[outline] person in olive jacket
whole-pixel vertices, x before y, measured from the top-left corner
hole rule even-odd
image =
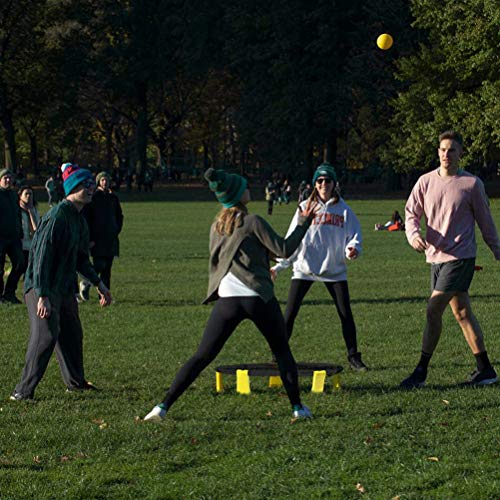
[[[158,422],[164,418],[170,408],[209,363],[213,361],[236,328],[245,319],[250,319],[264,336],[276,358],[281,377],[291,405],[293,418],[311,418],[312,414],[306,406],[302,405],[299,392],[297,366],[288,344],[283,316],[274,292],[269,266],[269,256],[289,257],[296,250],[310,225],[313,217],[316,203],[311,201],[301,212],[296,228],[286,239],[279,236],[264,219],[248,212],[247,206],[250,196],[246,179],[236,174],[228,174],[222,170],[209,169],[205,174],[209,186],[223,206],[211,228],[210,239],[209,282],[207,296],[204,303],[216,301],[197,351],[178,372],[163,401],[154,407],[144,420]]]
[[[97,287],[100,297],[100,306],[108,306],[112,300],[110,292],[97,275],[90,262],[88,248],[88,228],[85,220],[81,215],[82,208],[91,201],[95,186],[91,172],[69,163],[62,164],[65,199],[46,213],[42,218],[33,239],[24,284],[25,297],[30,323],[30,335],[21,379],[10,396],[11,401],[33,400],[35,389],[43,377],[53,352],[55,350],[64,383],[70,391],[96,389],[93,385],[85,379],[83,363],[83,332],[79,317],[76,298],[77,284],[77,273],[81,273]]]
[[[89,244],[94,268],[108,289],[111,288],[111,270],[114,258],[119,256],[119,237],[123,224],[123,215],[119,199],[110,189],[111,179],[108,173],[100,172],[96,178],[97,189],[93,196],[92,202],[83,209],[82,214],[86,218],[89,228]],[[83,280],[80,284],[80,300],[88,300],[89,296],[90,282]]]
[[[14,175],[9,169],[2,169],[0,172],[0,302],[8,302],[16,304],[21,303],[15,295],[17,284],[17,273],[21,273],[24,266],[24,258],[22,248],[22,241],[23,235],[21,215],[21,211],[19,206],[17,193],[14,189]],[[6,255],[10,259],[13,272],[11,272],[4,287],[4,271]]]

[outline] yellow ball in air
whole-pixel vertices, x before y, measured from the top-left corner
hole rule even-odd
[[[389,34],[385,34],[385,33],[380,35],[377,39],[377,45],[380,49],[385,50],[387,50],[391,48],[393,44],[393,39],[391,35]]]

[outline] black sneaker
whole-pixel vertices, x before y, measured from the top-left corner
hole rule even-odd
[[[481,371],[477,369],[471,374],[466,384],[471,385],[477,386],[482,385],[490,385],[496,383],[498,380],[498,376],[492,366]]]
[[[99,390],[93,383],[89,381],[85,381],[83,385],[81,386],[73,386],[67,387],[67,392],[89,391],[99,391]]]
[[[32,394],[27,396],[23,395],[24,394],[19,393],[14,390],[11,394],[9,398],[10,400],[15,401],[28,401],[33,402],[34,400],[33,396]]]
[[[7,302],[13,304],[22,304],[22,303],[14,294],[10,294],[8,295],[4,295],[3,298],[3,302]]]
[[[424,386],[427,374],[422,368],[417,367],[410,376],[403,380],[400,385],[401,388],[408,389],[420,388]]]
[[[354,370],[359,371],[367,371],[368,367],[364,364],[361,358],[361,353],[357,353],[350,355],[348,355],[348,359],[350,367]]]

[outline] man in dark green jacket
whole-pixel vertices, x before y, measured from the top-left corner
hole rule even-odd
[[[11,400],[28,400],[33,398],[35,389],[44,374],[51,356],[55,349],[64,382],[69,390],[85,390],[96,388],[84,378],[83,357],[83,335],[75,295],[77,291],[77,271],[97,287],[100,297],[101,306],[108,306],[112,300],[109,290],[99,278],[89,261],[88,238],[88,227],[80,212],[91,201],[95,186],[91,173],[72,164],[63,164],[62,169],[66,198],[59,204],[47,212],[40,222],[34,237],[25,278],[25,299],[30,320],[31,332],[26,355],[26,360],[20,381],[11,395]]]
[[[22,248],[22,238],[23,234],[22,229],[21,213],[18,201],[18,197],[14,187],[14,174],[6,168],[0,171],[0,302],[8,302],[16,304],[21,303],[15,295],[17,283],[16,275],[22,272],[24,264],[24,258]],[[6,255],[10,258],[12,269],[17,272],[11,272],[4,287],[4,281],[3,279]]]

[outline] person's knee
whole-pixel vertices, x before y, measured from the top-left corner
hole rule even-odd
[[[426,314],[427,322],[432,323],[438,322],[442,320],[443,311],[440,307],[436,307],[433,303],[428,303]]]
[[[464,305],[465,306],[454,307],[453,312],[455,318],[458,323],[466,323],[470,321],[471,313],[471,312],[470,308]]]

